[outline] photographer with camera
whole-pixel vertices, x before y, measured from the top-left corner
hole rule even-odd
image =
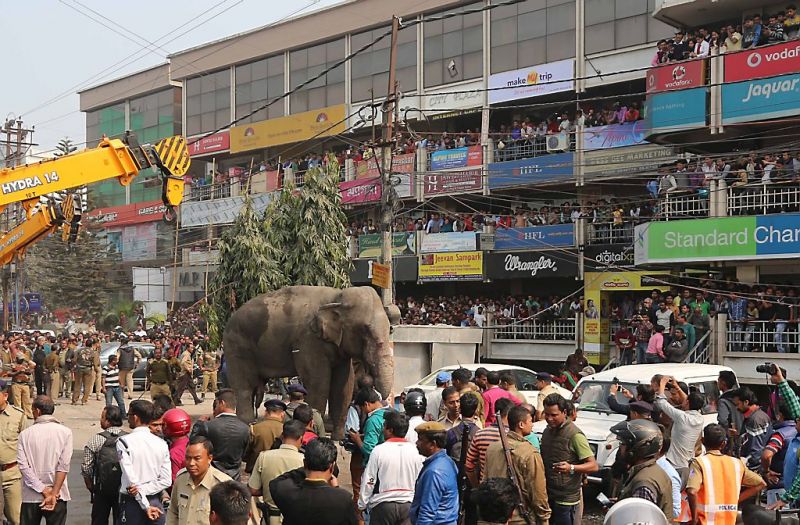
[[[679,472],[685,472],[690,462],[695,456],[695,447],[700,437],[704,424],[704,418],[700,411],[705,403],[701,394],[692,391],[687,397],[674,377],[657,375],[652,378],[651,383],[656,391],[655,407],[672,420],[673,424],[671,432],[671,445],[665,456],[668,462]],[[667,399],[666,392],[668,384],[675,395],[682,402],[677,406],[673,406]]]

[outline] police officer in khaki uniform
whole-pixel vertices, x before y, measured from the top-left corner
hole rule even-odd
[[[103,399],[105,394],[102,388],[102,367],[100,358],[101,344],[99,340],[95,339],[92,345],[93,375],[94,380],[93,382],[94,392],[96,396],[96,400],[100,400]]]
[[[30,422],[21,409],[10,404],[8,400],[11,383],[0,379],[0,473],[2,480],[5,518],[13,525],[19,525],[22,500],[21,473],[17,464],[17,448],[19,433],[29,426]]]
[[[217,393],[217,374],[218,366],[217,357],[214,352],[207,350],[201,353],[198,359],[203,375],[203,380],[201,394],[204,399],[206,392]],[[211,390],[208,389],[209,385],[211,386]]]
[[[56,400],[58,396],[61,383],[60,368],[60,355],[61,351],[58,345],[55,344],[45,359],[44,363],[45,373],[49,375],[50,381],[48,385],[48,389],[47,394],[51,399]]]
[[[161,348],[156,347],[154,351],[154,357],[148,362],[146,370],[146,376],[149,388],[151,399],[158,395],[165,395],[171,397],[172,393],[170,387],[172,380],[172,375],[169,362],[163,358]]]
[[[15,361],[11,369],[11,378],[12,382],[11,389],[12,400],[14,405],[22,409],[28,419],[33,419],[31,400],[31,390],[30,383],[35,365],[22,349],[17,352]]]
[[[213,456],[213,446],[210,440],[201,436],[192,438],[186,450],[185,463],[185,468],[179,472],[173,484],[171,499],[171,503],[167,512],[166,525],[203,525],[209,523],[210,503],[210,492],[213,487],[220,483],[231,480],[229,476],[213,467],[211,463]]]

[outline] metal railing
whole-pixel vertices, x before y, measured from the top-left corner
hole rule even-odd
[[[727,324],[727,334],[726,349],[730,352],[765,352],[796,353],[800,352],[800,335],[797,324],[786,321],[775,322],[771,321],[737,321],[728,319]]]
[[[533,320],[523,321],[496,328],[494,332],[494,339],[501,340],[521,340],[576,341],[576,319],[558,319],[546,321]]]
[[[608,222],[604,222],[588,223],[587,239],[589,244],[603,244],[626,243],[632,242],[634,236],[635,222],[631,221],[625,221],[621,224],[614,224],[612,220]]]
[[[769,214],[800,211],[800,184],[789,182],[784,183],[743,186],[733,186],[728,189],[727,204],[729,215],[746,215]]]
[[[707,217],[709,214],[709,201],[707,195],[701,195],[697,193],[667,193],[659,202],[659,217],[664,220],[676,219],[690,217]]]
[[[713,331],[709,330],[696,342],[694,346],[689,352],[684,362],[686,363],[701,364],[709,364],[711,355],[710,348],[711,335]]]

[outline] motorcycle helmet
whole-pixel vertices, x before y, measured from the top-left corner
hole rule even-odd
[[[407,394],[403,405],[406,413],[412,416],[415,415],[420,415],[424,414],[427,408],[427,399],[423,393],[416,391],[409,391]]]
[[[669,522],[663,512],[653,503],[644,499],[632,497],[620,501],[613,505],[605,516],[604,525],[669,525]]]
[[[631,460],[639,460],[653,458],[660,452],[663,444],[663,435],[658,425],[650,420],[634,420],[619,423],[611,428],[611,432],[615,434],[620,442],[626,446],[627,452]]]
[[[191,418],[185,411],[179,408],[173,408],[164,413],[163,418],[163,433],[165,437],[170,438],[180,437],[189,434],[191,427]]]

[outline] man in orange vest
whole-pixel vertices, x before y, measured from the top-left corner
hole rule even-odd
[[[711,424],[704,429],[703,440],[707,453],[692,460],[686,490],[691,516],[690,525],[704,525],[712,523],[716,525],[736,525],[738,511],[738,504],[757,495],[766,485],[761,477],[748,469],[742,459],[727,456],[722,453],[727,440],[726,430],[718,424]]]

